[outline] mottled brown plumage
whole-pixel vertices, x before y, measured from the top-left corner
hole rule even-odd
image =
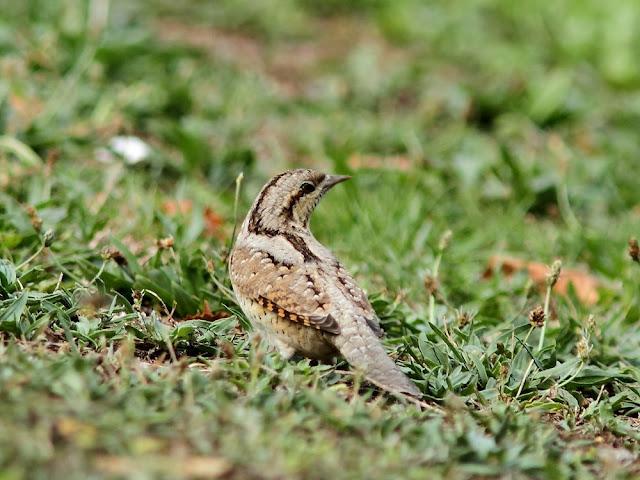
[[[340,354],[352,365],[362,370],[370,381],[387,390],[419,396],[417,388],[387,355],[379,339],[382,334],[378,319],[365,294],[332,253],[315,239],[308,227],[310,215],[321,198],[332,187],[348,178],[302,169],[285,172],[273,178],[264,186],[243,223],[231,255],[230,274],[235,294],[241,307],[254,326],[286,357],[299,353],[309,357],[326,361]]]

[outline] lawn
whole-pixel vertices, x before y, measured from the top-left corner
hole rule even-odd
[[[215,1],[3,0],[0,19],[0,479],[172,478],[287,479],[640,478],[640,261],[631,239],[640,235],[640,6],[636,1],[563,0],[547,4],[531,0],[420,1],[416,0],[219,0]],[[344,362],[326,366],[302,359],[285,361],[254,337],[230,290],[226,263],[235,230],[261,187],[273,174],[297,166],[354,176],[328,194],[313,216],[312,231],[337,254],[367,292],[384,328],[386,349],[425,395],[420,405],[397,399],[369,385]]]

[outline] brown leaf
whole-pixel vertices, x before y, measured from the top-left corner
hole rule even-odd
[[[222,228],[224,221],[223,217],[218,214],[209,207],[206,207],[203,214],[204,218],[205,230],[205,234],[208,236],[213,236],[222,239],[224,236]]]
[[[168,200],[164,201],[162,205],[162,209],[166,214],[170,216],[174,216],[178,214],[185,215],[190,213],[192,209],[192,201],[187,199],[183,199],[179,200]]]
[[[230,316],[229,313],[223,310],[212,312],[208,303],[205,299],[203,309],[195,314],[184,317],[185,320],[189,320],[198,319],[209,321],[214,321],[222,318],[226,318]]]
[[[543,288],[546,284],[546,279],[550,270],[548,266],[542,263],[536,262],[529,262],[520,258],[497,255],[490,257],[482,278],[486,279],[493,276],[498,267],[505,277],[509,278],[519,271],[526,271],[533,282]],[[601,285],[600,280],[590,273],[583,270],[568,268],[563,268],[557,283],[554,288],[555,293],[566,296],[568,292],[569,285],[572,284],[580,301],[586,305],[594,305],[599,299],[598,289]]]

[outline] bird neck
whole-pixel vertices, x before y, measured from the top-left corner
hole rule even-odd
[[[309,228],[308,223],[302,224],[297,221],[288,220],[286,221],[281,218],[273,216],[255,215],[250,211],[241,227],[241,233],[246,236],[250,234],[263,235],[270,237],[278,235],[294,235],[301,238],[315,239]],[[256,216],[261,220],[255,221]]]

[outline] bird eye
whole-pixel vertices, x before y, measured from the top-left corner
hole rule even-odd
[[[316,187],[313,183],[309,182],[303,182],[300,188],[301,188],[302,193],[307,194],[308,194],[314,191]]]

